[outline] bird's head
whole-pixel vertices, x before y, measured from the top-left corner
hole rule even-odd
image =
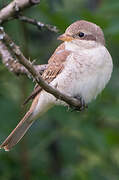
[[[95,42],[102,45],[105,45],[105,41],[103,32],[100,27],[93,23],[83,20],[78,20],[80,21],[77,21],[72,24],[66,29],[65,33],[59,36],[58,39],[59,40],[61,40],[65,42],[70,42],[77,45],[84,44],[91,44],[91,41],[94,46]],[[87,43],[88,42],[90,43]]]

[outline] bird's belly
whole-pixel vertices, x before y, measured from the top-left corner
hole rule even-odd
[[[78,95],[82,97],[86,103],[89,103],[91,100],[96,98],[96,97],[101,91],[105,86],[105,81],[102,80],[99,76],[95,74],[95,77],[93,74],[92,76],[90,75],[86,77],[81,78],[76,82],[75,83],[73,89],[74,87],[74,96],[77,96]]]
[[[78,96],[82,96],[82,97],[86,103],[88,103],[93,99],[95,99],[98,94],[103,90],[105,86],[108,82],[111,76],[112,70],[112,62],[111,57],[104,48],[104,52],[103,55],[100,55],[103,57],[99,57],[99,59],[95,58],[91,53],[91,58],[88,58],[88,60],[83,59],[82,61],[79,61],[77,57],[75,58],[77,59],[76,61],[74,57],[72,58],[71,56],[70,58],[62,73],[59,75],[58,76],[53,83],[57,88],[59,90],[63,93],[74,97],[78,95]]]
[[[75,77],[76,78],[71,78],[71,74],[68,78],[67,76],[67,80],[64,80],[63,87],[61,90],[63,92],[74,97],[79,96],[81,96],[87,104],[88,103],[91,101],[91,100],[96,98],[98,94],[102,91],[109,80],[110,79],[110,75],[111,71],[109,72],[110,71],[105,72],[104,70],[101,70],[97,72],[92,72],[91,74],[87,74],[87,72],[80,74],[79,73],[74,75]]]
[[[92,70],[92,72],[90,73],[87,71],[85,71],[81,73],[77,71],[77,72],[72,70],[68,72],[65,73],[67,74],[61,74],[61,76],[54,81],[53,85],[57,87],[57,89],[63,93],[73,97],[80,96],[83,98],[86,103],[88,103],[93,99],[95,99],[98,94],[102,91],[109,80],[111,75],[111,68],[105,68],[97,71],[96,72]]]

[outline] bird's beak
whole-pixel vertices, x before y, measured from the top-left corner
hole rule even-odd
[[[66,41],[72,41],[73,39],[73,37],[69,35],[64,33],[65,34],[60,35],[57,39],[59,40]]]

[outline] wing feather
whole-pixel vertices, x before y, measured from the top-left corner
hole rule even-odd
[[[52,82],[54,78],[55,79],[57,76],[57,75],[61,73],[64,68],[64,64],[66,60],[67,57],[69,56],[70,52],[71,51],[65,50],[65,46],[63,42],[59,47],[58,45],[58,47],[50,58],[48,62],[48,66],[47,68],[42,75],[42,78],[48,83]],[[34,91],[31,94],[25,101],[24,103],[25,105],[28,101],[29,103],[29,100],[34,99],[37,94],[43,89],[37,84],[35,87]]]

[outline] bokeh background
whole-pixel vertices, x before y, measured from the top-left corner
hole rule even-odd
[[[60,33],[64,32],[65,28],[70,24],[76,20],[83,19],[94,22],[103,28],[106,40],[106,45],[113,58],[114,68],[111,80],[101,95],[89,105],[88,109],[83,112],[72,112],[64,107],[56,107],[50,110],[35,123],[18,145],[17,145],[9,152],[0,151],[0,180],[54,180],[119,180],[119,0],[47,0],[41,0],[41,3],[37,6],[27,9],[23,14],[49,24],[55,25],[60,29]],[[0,144],[5,139],[18,122],[28,108],[28,106],[24,109],[22,106],[24,99],[29,95],[33,88],[34,83],[26,77],[18,76],[17,78],[14,74],[10,73],[0,61]],[[56,40],[58,34],[51,32],[44,28],[40,29],[32,25],[23,23],[17,20],[13,20],[4,24],[5,30],[19,46],[20,46],[26,57],[32,60],[36,59],[36,64],[42,64],[47,63],[48,59],[60,42]],[[0,8],[4,7],[11,0],[0,0]]]

